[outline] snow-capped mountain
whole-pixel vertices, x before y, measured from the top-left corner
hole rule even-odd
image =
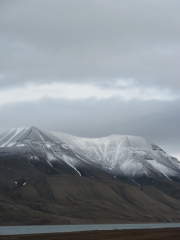
[[[180,163],[177,159],[172,157],[167,154],[160,148],[142,137],[121,135],[112,135],[101,138],[82,138],[58,132],[51,132],[34,127],[22,128],[12,129],[4,133],[0,134],[0,152],[9,152],[18,154],[27,158],[30,164],[34,165],[37,162],[44,162],[54,169],[61,170],[62,167],[68,166],[68,168],[72,170],[73,174],[78,174],[80,177],[83,173],[83,168],[92,167],[97,168],[112,175],[114,178],[124,176],[133,179],[144,176],[149,177],[156,175],[172,180],[175,177],[180,179]]]
[[[141,137],[112,135],[107,137],[91,139],[77,137],[62,133],[51,132],[34,127],[12,129],[0,135],[0,225],[14,225],[71,224],[117,223],[148,222],[175,222],[180,221],[180,162],[176,159],[168,155],[160,148]]]

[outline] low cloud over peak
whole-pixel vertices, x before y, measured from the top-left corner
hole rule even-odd
[[[57,112],[54,116],[58,119],[63,115],[63,129],[79,133],[89,136],[89,121],[82,121],[80,126],[76,125],[76,130],[67,124],[73,119],[78,124],[80,116],[86,115],[93,119],[94,130],[100,129],[101,135],[108,130],[102,130],[108,127],[109,134],[118,132],[118,126],[114,123],[115,113],[120,114],[117,118],[120,122],[133,111],[132,119],[136,119],[130,128],[127,121],[123,121],[123,129],[127,129],[124,134],[128,134],[128,129],[133,129],[137,135],[141,135],[146,127],[154,133],[152,141],[156,142],[157,134],[157,130],[153,130],[155,125],[160,126],[159,134],[162,134],[161,142],[165,131],[171,136],[170,147],[177,146],[177,137],[179,137],[179,115],[180,77],[180,70],[179,66],[180,58],[180,33],[179,29],[180,21],[179,11],[180,7],[180,0],[153,0],[149,1],[139,0],[105,0],[101,1],[93,0],[74,0],[51,1],[45,0],[17,1],[2,0],[0,4],[0,87],[0,112],[4,114],[1,120],[1,129],[17,126],[18,121],[25,125],[34,125],[40,121],[44,121],[45,115],[38,113],[39,121],[36,117],[36,106],[42,106],[38,111],[42,112],[46,101],[45,113],[52,114],[51,109]],[[24,116],[25,106],[31,106],[31,113],[28,120]],[[51,117],[47,117],[48,121],[44,127],[50,129],[54,122]],[[10,109],[14,117],[11,123],[7,119]],[[144,118],[145,105],[151,114]],[[59,120],[59,130],[61,131],[62,124]],[[134,102],[136,102],[136,111],[134,111]],[[101,107],[106,114],[101,114]],[[166,127],[161,123],[167,122]],[[17,108],[13,112],[13,106]],[[101,127],[98,121],[102,122]],[[108,106],[106,109],[104,103]]]

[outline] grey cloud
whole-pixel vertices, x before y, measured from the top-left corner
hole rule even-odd
[[[100,137],[112,134],[138,135],[146,138],[153,142],[170,154],[179,154],[179,148],[180,130],[179,126],[180,114],[180,101],[155,102],[151,101],[146,102],[138,101],[120,102],[113,98],[108,100],[96,100],[92,98],[84,100],[69,101],[64,99],[56,100],[45,98],[37,102],[28,102],[13,104],[7,104],[0,107],[1,124],[0,129],[1,132],[13,127],[28,126],[32,126],[32,125],[53,131],[59,131],[83,137]]]
[[[91,0],[67,0],[57,1],[39,0],[23,1],[19,0],[13,1],[1,1],[0,16],[0,30],[1,28],[0,40],[1,46],[0,51],[1,55],[0,62],[0,79],[1,87],[8,87],[25,84],[29,82],[37,82],[41,83],[54,81],[85,82],[93,81],[97,83],[110,82],[117,78],[133,78],[139,83],[145,85],[161,86],[170,88],[175,91],[179,91],[180,85],[179,79],[180,75],[180,71],[178,66],[180,58],[180,45],[179,47],[180,33],[179,29],[180,21],[180,17],[179,13],[180,3],[178,0],[153,0],[149,1],[139,0],[122,0],[124,1],[112,0],[99,1]]]
[[[133,86],[149,87],[168,88],[178,94],[180,90],[180,70],[179,66],[180,58],[180,16],[179,12],[180,6],[180,0],[153,0],[149,1],[139,0],[57,0],[25,0],[0,0],[0,89],[17,87],[30,83],[41,84],[55,81],[88,83],[92,82],[102,88],[116,88],[116,79],[134,79]],[[157,144],[170,154],[179,153],[180,117],[179,100],[169,101],[136,101],[120,102],[115,99],[99,100],[92,99],[71,101],[46,99],[40,101],[9,104],[0,106],[0,131],[19,126],[35,125],[49,130],[60,131],[80,136],[93,137],[105,136],[113,133],[118,134],[140,135]]]

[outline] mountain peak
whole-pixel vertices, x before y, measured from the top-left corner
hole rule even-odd
[[[82,138],[63,133],[45,131],[34,126],[30,127],[24,127],[10,130],[0,135],[0,147],[7,147],[9,152],[12,146],[12,151],[14,151],[23,154],[26,152],[30,159],[39,159],[40,156],[52,166],[50,162],[54,161],[57,162],[62,161],[70,166],[80,175],[79,169],[84,163],[92,165],[107,171],[116,176],[124,174],[128,177],[150,175],[154,172],[168,177],[171,176],[177,176],[180,171],[180,164],[173,158],[168,155],[158,147],[144,138],[138,136],[122,135],[118,135],[114,134],[106,137],[98,138]]]
[[[0,146],[3,147],[9,147],[13,146],[16,142],[21,142],[25,140],[40,140],[39,136],[40,135],[36,133],[39,131],[37,127],[32,126],[30,127],[25,127],[13,128],[8,131],[4,132],[5,133],[0,134]]]

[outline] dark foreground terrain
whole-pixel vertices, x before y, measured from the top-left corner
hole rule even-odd
[[[157,239],[170,240],[168,239],[179,240],[180,238],[180,228],[169,228],[165,229],[154,229],[132,230],[120,230],[98,231],[89,231],[83,232],[65,233],[43,234],[22,235],[6,236],[0,236],[0,240],[32,240],[30,239],[37,240],[35,239],[42,240],[61,240],[59,239],[68,240],[97,240],[101,239],[106,240],[110,239],[113,240],[140,240],[144,239],[148,240],[159,240]]]
[[[84,176],[80,176],[69,173],[58,172],[52,172],[51,166],[43,165],[40,161],[38,165],[31,166],[27,160],[17,155],[2,154],[0,157],[0,226],[24,225],[79,224],[115,223],[150,222],[180,222],[180,183],[156,176],[152,180],[151,178],[137,179],[139,185],[127,178],[115,178],[106,173],[92,167],[84,169]],[[67,166],[66,170],[70,169]]]

